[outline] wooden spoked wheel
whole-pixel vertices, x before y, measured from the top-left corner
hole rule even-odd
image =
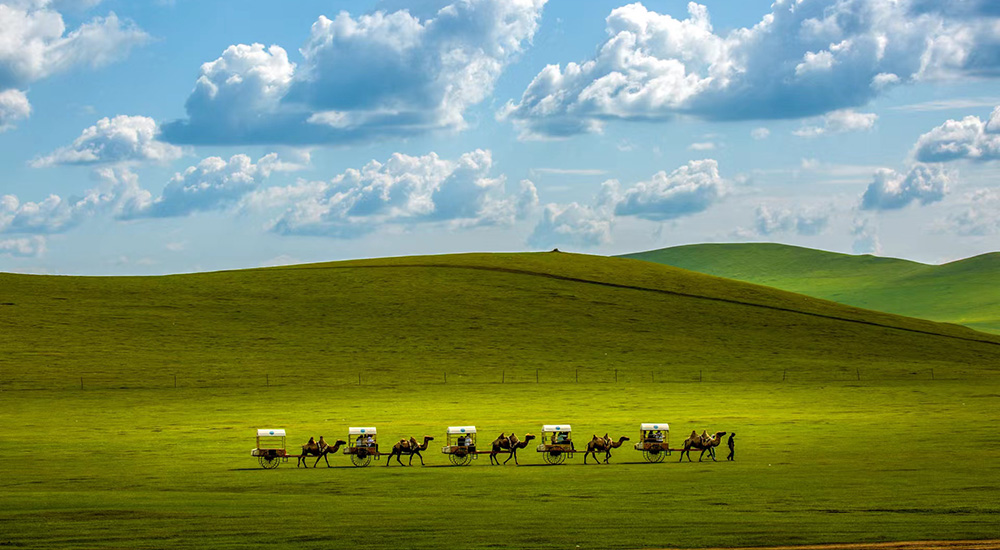
[[[472,455],[467,453],[462,455],[456,454],[450,454],[449,457],[453,465],[460,466],[465,466],[471,463],[472,459]]]
[[[658,449],[649,450],[643,451],[643,456],[647,462],[656,463],[662,462],[664,460],[667,453],[665,451]]]
[[[566,457],[565,453],[561,451],[548,451],[543,454],[543,457],[546,463],[552,465],[560,464],[564,462]]]
[[[372,455],[365,452],[363,453],[351,454],[351,460],[354,466],[359,467],[366,467],[371,463],[372,459]]]
[[[277,468],[280,462],[280,458],[276,456],[263,455],[259,457],[259,463],[262,468],[267,469],[272,469]]]

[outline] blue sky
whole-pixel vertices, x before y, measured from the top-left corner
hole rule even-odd
[[[475,0],[335,2],[243,2],[52,0],[0,0],[0,271],[81,274],[156,274],[391,255],[560,249],[609,255],[697,242],[780,242],[849,253],[871,253],[936,263],[996,250],[1000,215],[1000,10],[989,0],[847,0],[656,2],[651,3]]]

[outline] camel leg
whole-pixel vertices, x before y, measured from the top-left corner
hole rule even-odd
[[[699,456],[699,462],[701,462],[704,455],[706,451],[706,449],[702,449],[701,453]]]
[[[425,466],[424,462],[422,458],[422,454],[418,452],[416,453],[421,462],[421,466]],[[412,456],[411,459],[412,461]]]
[[[610,450],[608,450],[607,449],[606,454],[604,461],[605,464],[608,464],[611,454]]]
[[[397,454],[396,455],[396,459],[398,463],[402,466],[403,466],[402,462],[401,461],[401,452]],[[387,461],[388,463],[388,460]]]
[[[715,448],[714,447],[710,447],[712,448],[709,448],[710,457],[711,457],[713,461],[717,461],[716,458]]]

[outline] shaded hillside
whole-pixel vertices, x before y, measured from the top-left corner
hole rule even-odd
[[[745,244],[707,244],[676,247],[628,255],[624,257],[644,260],[714,275],[773,287],[854,306],[944,322],[958,323],[983,331],[1000,333],[1000,287],[996,283],[1000,278],[1000,253],[991,253],[937,266],[890,258],[848,255],[770,243],[749,243]]]
[[[607,380],[614,368],[626,382],[658,374],[660,381],[689,379],[704,370],[717,379],[772,379],[786,369],[802,379],[828,377],[863,369],[867,372],[913,372],[934,367],[939,376],[983,374],[1000,366],[1000,338],[960,327],[863,310],[776,290],[635,260],[557,253],[483,254],[394,258],[239,271],[153,277],[67,277],[0,274],[0,386],[74,385],[78,377],[127,385],[162,384],[175,373],[184,384],[212,385],[271,376],[289,383],[316,384],[376,383],[456,381],[524,381],[539,368],[548,381]]]

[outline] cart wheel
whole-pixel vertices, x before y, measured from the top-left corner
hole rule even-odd
[[[275,456],[259,456],[259,462],[260,466],[265,469],[272,469],[277,468],[280,462],[280,458]]]
[[[351,457],[352,463],[357,467],[363,467],[367,466],[371,463],[372,457],[370,454],[365,453],[361,454],[352,454]]]
[[[472,455],[468,454],[460,455],[454,454],[450,454],[449,457],[453,465],[460,466],[464,466],[470,464],[472,460]]]
[[[646,461],[652,463],[658,463],[663,461],[667,453],[659,450],[646,450],[648,451],[643,451],[643,455]]]
[[[562,464],[565,460],[566,456],[562,451],[550,451],[544,453],[543,457],[546,463],[552,465]]]

